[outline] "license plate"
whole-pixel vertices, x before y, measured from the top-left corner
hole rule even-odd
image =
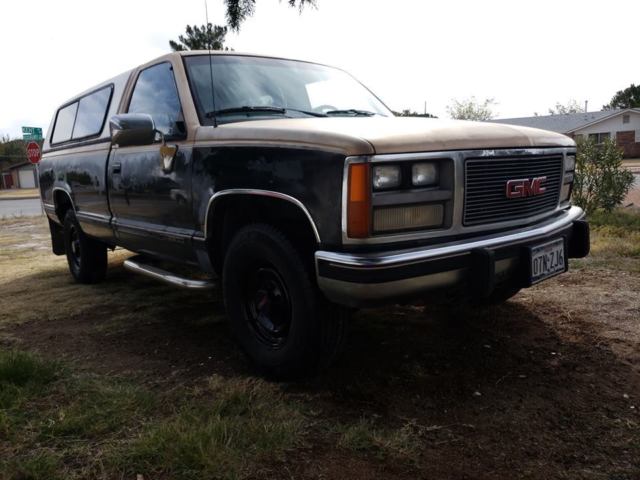
[[[530,281],[532,285],[551,277],[566,271],[565,246],[564,237],[544,244],[531,247]]]

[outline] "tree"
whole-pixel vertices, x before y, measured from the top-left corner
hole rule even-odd
[[[26,143],[20,139],[12,139],[7,135],[3,135],[0,139],[0,171],[13,165],[27,161],[26,152]]]
[[[607,139],[601,144],[596,144],[592,138],[579,138],[577,142],[577,152],[572,199],[574,203],[589,213],[599,209],[609,212],[619,205],[625,197],[634,181],[633,174],[622,166],[622,151],[613,139]]]
[[[492,110],[492,106],[497,104],[493,98],[487,98],[482,102],[478,102],[474,96],[460,101],[455,99],[452,102],[447,108],[447,112],[452,119],[463,120],[468,120],[485,121],[493,118],[495,115]]]
[[[226,26],[213,25],[209,22],[206,26],[186,25],[186,35],[180,35],[177,42],[172,40],[168,41],[170,46],[173,51],[200,50],[230,50],[224,44],[225,38],[228,30]]]
[[[233,30],[238,31],[242,22],[254,14],[256,0],[224,0],[226,4],[226,16],[228,24]],[[301,12],[305,5],[316,6],[316,0],[286,0],[290,7],[297,7]]]
[[[415,111],[411,111],[410,109],[405,109],[400,112],[392,111],[393,114],[398,117],[414,117],[433,118],[437,118],[437,117],[429,113],[422,113],[422,114]]]
[[[623,90],[617,92],[612,98],[609,104],[603,106],[603,110],[634,108],[640,108],[640,84],[638,85],[631,84],[631,86]]]
[[[549,108],[548,111],[550,115],[558,115],[569,114],[582,113],[586,111],[575,99],[571,99],[564,105],[557,101],[554,108]]]

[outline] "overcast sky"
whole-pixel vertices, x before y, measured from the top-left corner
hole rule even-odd
[[[307,8],[301,13],[276,0],[257,0],[256,14],[243,25],[239,34],[229,34],[227,44],[236,50],[316,61],[345,68],[373,90],[394,110],[409,108],[422,111],[426,100],[428,112],[446,118],[446,107],[454,98],[493,97],[499,104],[494,108],[499,117],[527,116],[545,112],[557,102],[589,100],[589,110],[598,110],[617,91],[640,81],[638,18],[640,14],[640,0],[591,1],[587,0],[318,0],[318,9]],[[21,125],[47,127],[57,105],[97,83],[169,51],[168,41],[183,33],[186,24],[205,24],[203,0],[112,0],[104,2],[81,0],[3,1],[0,43],[4,48],[0,73],[0,132],[19,137]],[[208,0],[210,22],[224,24],[222,0]]]

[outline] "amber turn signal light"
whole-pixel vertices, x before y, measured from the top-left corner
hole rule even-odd
[[[371,206],[371,185],[370,180],[369,165],[365,163],[350,164],[349,169],[347,208],[347,235],[351,238],[365,238],[369,236],[370,232]]]

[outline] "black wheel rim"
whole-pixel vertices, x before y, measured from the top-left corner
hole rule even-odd
[[[72,226],[69,233],[70,247],[70,256],[74,266],[78,269],[80,267],[81,257],[81,250],[80,239],[78,231],[76,227]]]
[[[248,273],[244,297],[246,314],[248,323],[256,338],[263,344],[271,348],[279,348],[285,343],[290,330],[292,314],[290,297],[285,284],[278,272],[269,267],[259,267]]]

